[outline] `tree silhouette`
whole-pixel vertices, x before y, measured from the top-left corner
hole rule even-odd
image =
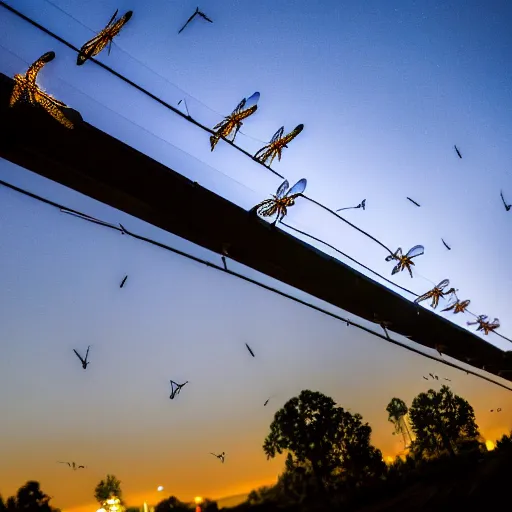
[[[511,450],[512,448],[512,434],[508,435],[504,434],[501,439],[496,441],[496,450],[498,451],[502,451]]]
[[[408,408],[404,401],[398,398],[392,398],[386,409],[388,413],[388,420],[394,424],[396,434],[402,434],[403,439],[404,443],[404,448],[407,448],[406,434],[409,440],[409,444],[412,443],[412,438],[405,418],[408,412]]]
[[[352,414],[340,407],[336,407],[334,400],[319,392],[303,390],[298,397],[291,398],[275,415],[268,435],[264,442],[263,449],[269,459],[285,451],[289,452],[287,463],[287,470],[302,468],[307,473],[308,464],[321,491],[325,490],[335,471],[342,472],[345,478],[361,478],[365,475],[374,474],[384,470],[385,466],[382,460],[382,454],[370,444],[371,429],[367,423],[363,424],[360,414]]]
[[[216,501],[206,498],[204,498],[201,504],[201,511],[204,512],[216,512],[220,509],[218,509],[218,505]]]
[[[191,506],[185,503],[180,501],[179,499],[174,496],[170,496],[170,497],[163,500],[158,503],[155,507],[154,512],[191,512],[192,510]]]
[[[49,502],[51,498],[41,491],[39,482],[35,481],[28,481],[25,485],[19,488],[15,497],[9,497],[4,507],[7,512],[17,512],[21,511],[26,512],[52,512],[55,510],[50,506]]]
[[[96,486],[94,495],[99,504],[103,506],[106,501],[111,497],[115,497],[119,499],[121,504],[123,504],[122,496],[121,483],[114,475],[108,474],[107,475],[105,480],[102,479]]]
[[[2,496],[0,494],[0,512],[6,512],[7,510],[6,504],[5,504]]]
[[[420,393],[413,401],[409,414],[413,430],[416,436],[415,444],[420,451],[431,455],[446,449],[452,456],[455,454],[454,445],[460,440],[474,439],[479,436],[478,427],[475,421],[474,411],[471,405],[464,399],[458,395],[454,395],[448,386],[443,386],[438,392],[432,389],[425,393]]]

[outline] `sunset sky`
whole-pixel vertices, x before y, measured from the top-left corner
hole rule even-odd
[[[472,403],[482,435],[493,441],[512,428],[511,392],[404,350],[308,308],[191,261],[78,219],[0,186],[0,343],[0,493],[7,498],[29,479],[38,480],[55,505],[68,512],[95,512],[94,487],[109,472],[121,479],[127,504],[135,506],[173,494],[188,502],[196,496],[225,497],[276,481],[284,459],[267,461],[261,447],[276,409],[304,389],[319,390],[371,423],[374,443],[387,458],[403,449],[387,420],[386,405],[394,395],[408,402],[431,385],[421,377],[429,372],[451,379],[451,388]],[[368,209],[345,211],[347,218],[394,248],[424,244],[426,254],[417,259],[414,280],[402,272],[392,280],[421,294],[446,277],[476,313],[501,318],[501,333],[512,338],[510,265],[512,212],[505,212],[499,193],[512,203],[511,4],[506,1],[331,1],[279,0],[206,2],[198,6],[215,21],[213,25],[196,19],[180,36],[176,33],[198,4],[191,0],[89,0],[8,0],[10,4],[79,47],[105,25],[116,9],[135,13],[114,43],[109,57],[105,51],[98,58],[174,105],[186,97],[191,116],[212,127],[243,98],[260,91],[259,110],[245,122],[236,142],[254,154],[283,123],[287,131],[304,122],[305,128],[273,166],[293,183],[306,176],[308,195],[334,208],[355,205],[366,197]],[[78,68],[75,53],[0,7],[0,72],[13,77],[50,49],[58,55],[40,74],[39,82],[48,92],[81,112],[83,119],[246,209],[275,192],[281,180],[221,141],[212,154],[206,134],[89,62]],[[219,256],[0,159],[0,179],[220,264]],[[325,240],[389,278],[392,266],[379,246],[299,198],[286,221]],[[230,261],[232,268],[340,314],[346,313]],[[169,379],[190,382],[175,400],[169,401]],[[89,344],[91,365],[84,372],[72,349],[84,352]],[[508,351],[511,344],[491,334],[485,339]],[[58,461],[83,463],[88,468],[74,472]],[[226,451],[224,465],[208,453]],[[448,317],[463,326],[471,317]],[[251,358],[244,344],[251,345],[257,357]],[[462,150],[462,161],[454,153],[454,143]],[[129,277],[123,290],[118,285],[126,273]],[[406,195],[423,205],[415,208]],[[453,248],[447,252],[440,237]]]

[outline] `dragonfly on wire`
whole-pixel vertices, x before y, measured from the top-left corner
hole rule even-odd
[[[271,199],[267,199],[261,202],[251,209],[249,213],[256,213],[264,217],[271,217],[276,215],[276,218],[273,223],[274,226],[287,215],[287,209],[295,204],[295,199],[303,193],[307,184],[307,180],[304,178],[300,180],[290,189],[288,181],[286,180],[281,184]]]
[[[448,289],[450,290],[444,291],[449,285],[449,280],[445,279],[435,286],[430,290],[417,298],[413,301],[417,304],[425,300],[432,299],[431,306],[434,309],[436,309],[439,303],[439,299],[447,296],[451,295],[457,291],[453,288]]]
[[[442,312],[451,311],[453,311],[454,314],[463,313],[465,312],[471,301],[470,300],[466,300],[460,301],[455,294],[456,300],[456,301],[450,304],[446,308],[442,310]]]
[[[173,399],[179,394],[181,390],[188,382],[189,381],[184,382],[183,384],[179,384],[176,382],[172,380],[170,380],[171,388],[171,394],[169,398],[172,400]]]
[[[78,54],[77,59],[77,65],[82,65],[89,59],[98,55],[108,44],[108,56],[110,54],[113,38],[118,34],[125,24],[129,21],[133,14],[133,11],[128,11],[116,21],[115,19],[118,13],[117,9],[114,14],[104,29],[101,30],[98,34],[83,45]]]
[[[283,135],[284,131],[284,126],[275,132],[269,144],[265,145],[264,147],[257,151],[254,157],[263,164],[271,166],[274,159],[277,156],[280,162],[283,148],[288,148],[287,144],[291,142],[295,137],[301,133],[304,128],[304,124],[299,124],[294,130],[286,135]],[[266,163],[270,158],[270,163]]]
[[[504,192],[500,191],[500,195],[505,208],[508,213],[512,207],[512,205],[507,204],[504,198],[503,193]]]
[[[404,255],[400,246],[395,253],[386,257],[385,261],[397,260],[398,262],[393,269],[391,274],[393,275],[397,273],[406,269],[408,270],[412,279],[413,276],[411,266],[415,265],[412,259],[419,256],[424,254],[424,246],[418,245],[413,247]]]
[[[251,97],[243,99],[228,117],[227,116],[212,129],[216,132],[210,137],[211,149],[212,152],[220,139],[221,138],[227,138],[235,129],[231,142],[234,142],[237,134],[243,124],[242,121],[251,115],[257,110],[257,106],[260,96],[260,92],[255,92]]]
[[[203,12],[199,11],[199,7],[196,7],[196,8],[195,12],[191,15],[187,21],[178,32],[179,35],[194,18],[196,15],[201,17],[206,21],[212,23],[213,23],[213,20],[206,16]]]
[[[365,210],[366,203],[366,199],[363,199],[361,203],[360,202],[357,206],[351,207],[346,207],[338,209],[335,211],[338,212],[343,210],[352,209],[356,209],[363,208],[361,209]]]
[[[71,110],[66,104],[54,98],[49,94],[40,89],[36,82],[39,73],[44,66],[55,58],[55,52],[51,51],[44,54],[29,67],[25,75],[17,74],[14,75],[14,86],[10,100],[10,107],[15,106],[21,99],[32,105],[38,105],[65,127],[69,129],[73,129],[74,125],[72,121],[65,116],[61,109],[66,109]],[[79,118],[78,112],[72,111]]]
[[[472,322],[467,322],[467,325],[474,325],[478,324],[477,331],[483,331],[486,336],[489,332],[493,332],[500,327],[500,323],[498,318],[494,318],[492,322],[489,321],[487,315],[479,315],[476,321]]]

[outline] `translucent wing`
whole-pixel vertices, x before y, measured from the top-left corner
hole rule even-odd
[[[461,302],[460,303],[460,307],[465,309],[466,308],[469,306],[470,302],[470,300],[465,300]]]
[[[245,106],[244,110],[247,110],[257,105],[258,102],[260,97],[260,93],[258,92],[256,92],[246,100]]]
[[[446,279],[442,281],[436,286],[439,289],[443,290],[445,288],[449,285],[449,281],[450,280]]]
[[[402,249],[400,246],[395,252],[393,255],[390,255],[386,257],[385,261],[389,261],[397,259],[401,257],[402,255]]]
[[[35,82],[37,75],[42,68],[45,64],[51,61],[55,58],[55,52],[51,51],[44,54],[31,65],[28,69],[26,73],[27,79],[31,82]]]
[[[490,327],[492,328],[496,328],[500,327],[500,322],[498,318],[496,318],[491,322],[490,323]]]
[[[401,262],[399,262],[393,269],[391,274],[393,275],[399,272],[401,268]]]
[[[270,142],[271,144],[275,142],[280,139],[283,135],[284,131],[284,126],[283,126],[277,130],[273,136]]]
[[[110,28],[110,27],[114,21],[118,13],[118,9],[117,8],[114,14],[109,21],[106,26],[107,29]]]
[[[413,258],[424,254],[424,246],[418,245],[416,246],[415,246],[409,250],[406,256],[409,258]]]
[[[450,304],[444,309],[440,310],[443,312],[449,311],[455,308],[455,307],[458,303],[458,301],[457,301]]]
[[[307,184],[307,180],[304,178],[300,180],[288,191],[287,196],[290,196],[302,194],[306,188]]]
[[[280,199],[284,196],[289,188],[289,183],[286,179],[280,186],[277,190],[276,195],[277,198]]]

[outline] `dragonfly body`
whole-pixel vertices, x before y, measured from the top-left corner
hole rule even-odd
[[[201,17],[206,21],[213,24],[213,20],[206,16],[203,12],[199,11],[199,7],[196,7],[196,8],[195,12],[191,15],[187,21],[178,32],[179,35],[197,15]]]
[[[408,270],[411,278],[413,277],[412,270],[411,266],[414,266],[412,259],[423,254],[424,254],[424,246],[418,245],[412,248],[404,255],[400,246],[391,256],[386,257],[386,261],[398,260],[398,262],[395,266],[392,271],[392,275],[393,275],[406,269]]]
[[[447,286],[449,286],[449,280],[445,279],[433,288],[424,294],[415,299],[414,303],[419,303],[423,301],[428,299],[432,299],[431,306],[432,308],[436,309],[438,305],[440,298],[450,295],[456,292],[454,288],[449,289],[448,291],[444,291]]]
[[[268,165],[270,166],[277,155],[278,161],[282,160],[281,159],[283,149],[288,147],[287,144],[293,140],[296,136],[302,132],[304,125],[300,124],[291,132],[286,135],[283,135],[284,131],[284,126],[277,130],[273,136],[269,144],[265,146],[256,152],[255,157],[257,160],[267,165],[267,161],[269,160]]]
[[[498,318],[495,318],[492,322],[488,320],[488,315],[478,315],[476,322],[467,322],[467,325],[474,325],[478,324],[477,331],[483,331],[484,334],[487,335],[491,332],[493,332],[500,327],[500,323]]]
[[[223,463],[225,462],[225,452],[223,452],[220,454],[216,454],[212,452],[210,452],[211,454],[212,455],[217,458]]]

